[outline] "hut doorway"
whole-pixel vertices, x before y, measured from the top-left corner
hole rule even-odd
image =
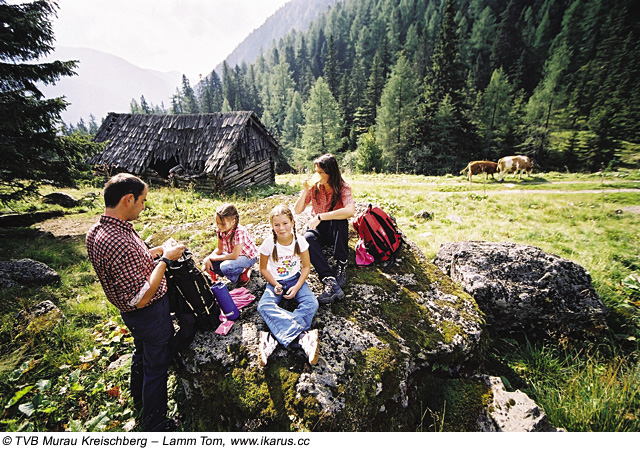
[[[167,160],[157,160],[148,167],[158,173],[158,175],[167,180],[169,177],[170,170],[179,165],[178,160],[174,157]]]

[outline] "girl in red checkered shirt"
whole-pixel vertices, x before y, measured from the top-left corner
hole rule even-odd
[[[220,206],[216,212],[216,220],[218,240],[218,246],[202,263],[215,281],[217,275],[224,276],[232,282],[242,286],[246,285],[250,279],[251,269],[258,260],[259,253],[253,239],[249,234],[245,227],[239,224],[239,213],[233,204],[228,203]]]

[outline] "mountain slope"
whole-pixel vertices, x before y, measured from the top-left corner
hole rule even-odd
[[[135,99],[139,102],[142,94],[148,103],[158,105],[164,102],[165,107],[169,107],[171,97],[181,82],[182,76],[179,72],[162,72],[140,68],[119,57],[96,50],[83,48],[58,47],[45,60],[78,60],[77,76],[61,78],[54,86],[45,86],[41,89],[47,98],[64,96],[70,104],[62,115],[63,121],[75,125],[81,118],[88,122],[90,113],[94,115],[98,123],[110,112],[129,112],[131,99]]]
[[[233,68],[236,64],[240,65],[243,61],[249,64],[253,63],[262,49],[266,52],[274,40],[280,39],[294,29],[303,31],[315,19],[330,6],[341,0],[292,0],[283,6],[265,21],[263,25],[256,29],[243,41],[233,51],[226,59],[227,65]],[[222,74],[222,62],[213,69],[219,74]]]

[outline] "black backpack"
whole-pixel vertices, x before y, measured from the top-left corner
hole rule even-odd
[[[190,344],[197,329],[204,330],[216,329],[220,324],[220,308],[211,290],[211,283],[197,266],[190,251],[185,249],[182,256],[168,267],[165,273],[168,287],[167,293],[169,298],[171,312],[175,314],[180,328],[177,337],[179,349],[186,349]]]

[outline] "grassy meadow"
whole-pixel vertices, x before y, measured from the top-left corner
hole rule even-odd
[[[429,177],[405,175],[345,175],[357,202],[374,202],[395,216],[400,229],[423,250],[427,258],[434,258],[441,243],[468,240],[506,241],[536,246],[582,265],[592,274],[594,286],[611,312],[610,331],[592,342],[567,342],[555,345],[503,340],[492,342],[483,372],[502,376],[506,386],[526,392],[544,409],[554,426],[573,431],[640,431],[640,370],[638,366],[640,330],[640,259],[637,249],[640,213],[640,169],[592,174],[539,173],[519,180],[511,175],[502,183],[476,175],[471,184],[462,176]],[[37,231],[40,224],[27,228],[0,231],[0,245],[4,259],[29,257],[46,263],[61,274],[62,282],[54,287],[8,289],[0,292],[0,401],[3,406],[0,431],[139,430],[127,388],[128,364],[109,371],[106,367],[131,351],[132,343],[115,308],[106,301],[85,253],[83,227],[59,237]],[[267,217],[242,217],[242,207],[274,194],[295,195],[299,190],[303,175],[279,175],[274,187],[250,189],[223,197],[212,197],[188,190],[151,188],[146,210],[134,225],[144,239],[167,225],[178,225],[210,219],[217,206],[226,201],[235,202],[241,212],[241,221],[267,221]],[[28,324],[17,313],[47,299],[58,305],[65,316],[58,321],[34,321]],[[212,230],[178,231],[173,236],[200,255],[211,250],[216,243]],[[64,217],[64,223],[91,224],[102,210],[102,199],[88,200]],[[176,375],[171,376],[171,413],[181,415],[183,431],[193,431]],[[12,211],[23,212],[56,208],[39,202],[23,202],[10,205]],[[65,191],[79,198],[100,188],[88,187]]]

